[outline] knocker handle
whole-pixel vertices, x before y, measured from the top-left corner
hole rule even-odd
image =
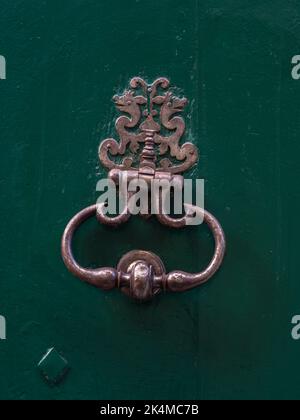
[[[109,290],[115,288],[119,288],[128,295],[136,299],[143,301],[151,299],[152,297],[162,291],[182,292],[198,286],[208,281],[216,272],[222,263],[226,246],[224,233],[222,228],[216,218],[208,212],[192,206],[190,206],[190,211],[202,211],[204,215],[204,221],[209,227],[214,237],[215,243],[215,250],[213,258],[207,268],[203,271],[197,274],[193,274],[182,271],[173,271],[167,275],[164,265],[158,256],[152,253],[145,251],[133,251],[125,255],[121,260],[116,269],[107,267],[96,269],[83,268],[75,260],[72,249],[72,242],[74,234],[79,227],[88,219],[96,215],[97,211],[97,205],[93,205],[83,210],[79,213],[70,221],[65,230],[62,240],[62,253],[63,259],[68,269],[76,276],[82,280],[94,286],[105,290]],[[165,214],[162,218],[162,222],[168,225]]]

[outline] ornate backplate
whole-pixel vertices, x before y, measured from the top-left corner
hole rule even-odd
[[[117,108],[123,115],[118,118],[115,125],[120,141],[110,138],[102,142],[99,149],[100,162],[107,168],[125,170],[147,167],[155,171],[161,171],[179,175],[194,165],[198,159],[197,148],[190,142],[180,145],[185,129],[185,121],[180,115],[187,104],[187,99],[177,97],[169,90],[170,82],[165,78],[159,78],[152,84],[148,85],[143,79],[137,77],[130,80],[130,90],[126,90],[123,95],[117,95],[112,98]],[[123,159],[120,163],[120,155]]]

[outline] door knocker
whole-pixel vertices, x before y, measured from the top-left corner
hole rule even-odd
[[[117,109],[124,113],[116,120],[116,130],[120,138],[119,142],[113,139],[107,139],[100,144],[99,153],[100,162],[109,170],[108,179],[119,186],[121,177],[126,176],[126,184],[135,179],[149,185],[156,181],[167,181],[182,190],[184,178],[181,174],[196,164],[198,157],[197,148],[191,143],[186,143],[180,146],[180,141],[185,131],[185,122],[179,115],[187,103],[187,99],[175,97],[169,90],[170,82],[162,77],[149,86],[142,78],[133,78],[130,83],[130,90],[125,91],[123,95],[113,97]],[[158,256],[148,251],[133,251],[123,256],[116,269],[107,267],[96,269],[83,268],[75,261],[72,250],[73,235],[80,225],[89,218],[96,216],[100,223],[116,227],[128,221],[132,215],[128,201],[131,193],[127,192],[124,209],[115,217],[108,216],[105,203],[95,204],[81,211],[67,225],[62,240],[62,257],[69,271],[87,283],[104,290],[119,288],[126,294],[137,300],[146,301],[162,291],[182,292],[198,286],[206,282],[216,273],[223,261],[226,246],[224,232],[216,218],[204,209],[190,204],[184,204],[185,214],[181,217],[175,217],[165,210],[164,195],[159,189],[150,197],[155,207],[149,207],[139,214],[146,218],[151,217],[153,208],[160,223],[173,228],[182,228],[189,225],[189,218],[198,214],[202,216],[204,222],[209,226],[215,241],[215,250],[213,258],[205,270],[195,275],[181,271],[166,272],[164,265]],[[116,159],[127,154],[122,161]]]

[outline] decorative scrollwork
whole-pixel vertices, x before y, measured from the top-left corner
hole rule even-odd
[[[185,121],[179,115],[184,109],[187,103],[187,99],[177,97],[167,90],[171,84],[167,78],[159,78],[153,84],[149,85],[141,78],[135,77],[130,82],[130,90],[126,90],[123,95],[115,95],[113,99],[118,110],[124,114],[117,119],[115,125],[119,138],[119,142],[114,139],[110,138],[102,142],[99,149],[99,159],[107,169],[119,169],[123,170],[136,169],[143,167],[149,167],[155,170],[177,174],[182,173],[194,165],[198,159],[197,148],[191,143],[185,143],[181,147],[180,143],[185,131]],[[131,154],[125,157],[120,165],[113,159],[125,155],[127,151]],[[137,94],[138,89],[143,94]],[[170,135],[164,135],[166,131]],[[140,150],[142,143],[144,148]]]

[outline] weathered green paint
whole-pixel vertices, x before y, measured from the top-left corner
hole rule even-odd
[[[1,164],[0,168],[1,204],[1,284],[0,313],[7,319],[7,341],[0,341],[0,399],[54,399],[157,398],[186,399],[299,398],[299,342],[291,341],[291,317],[300,311],[300,286],[298,268],[298,250],[300,198],[298,185],[300,142],[300,82],[291,79],[291,57],[300,52],[300,5],[296,0],[81,0],[1,0],[0,53],[7,59],[7,79],[0,82]],[[149,305],[137,305],[118,292],[103,293],[76,280],[65,269],[60,256],[60,240],[65,224],[74,213],[96,200],[96,181],[106,173],[96,160],[99,141],[113,134],[112,122],[116,115],[110,96],[127,86],[129,78],[138,74],[151,81],[158,76],[166,76],[190,98],[187,137],[199,145],[202,159],[191,175],[206,178],[206,206],[223,224],[228,239],[228,253],[222,269],[207,286],[185,294],[162,296]],[[136,248],[149,249],[162,257],[168,269],[198,270],[208,262],[213,248],[212,239],[204,226],[180,232],[164,229],[155,221],[135,220],[115,232],[90,221],[77,238],[78,255],[82,263],[115,265],[123,253]],[[36,366],[47,349],[53,346],[67,359],[72,369],[60,386],[50,388],[42,379]]]

